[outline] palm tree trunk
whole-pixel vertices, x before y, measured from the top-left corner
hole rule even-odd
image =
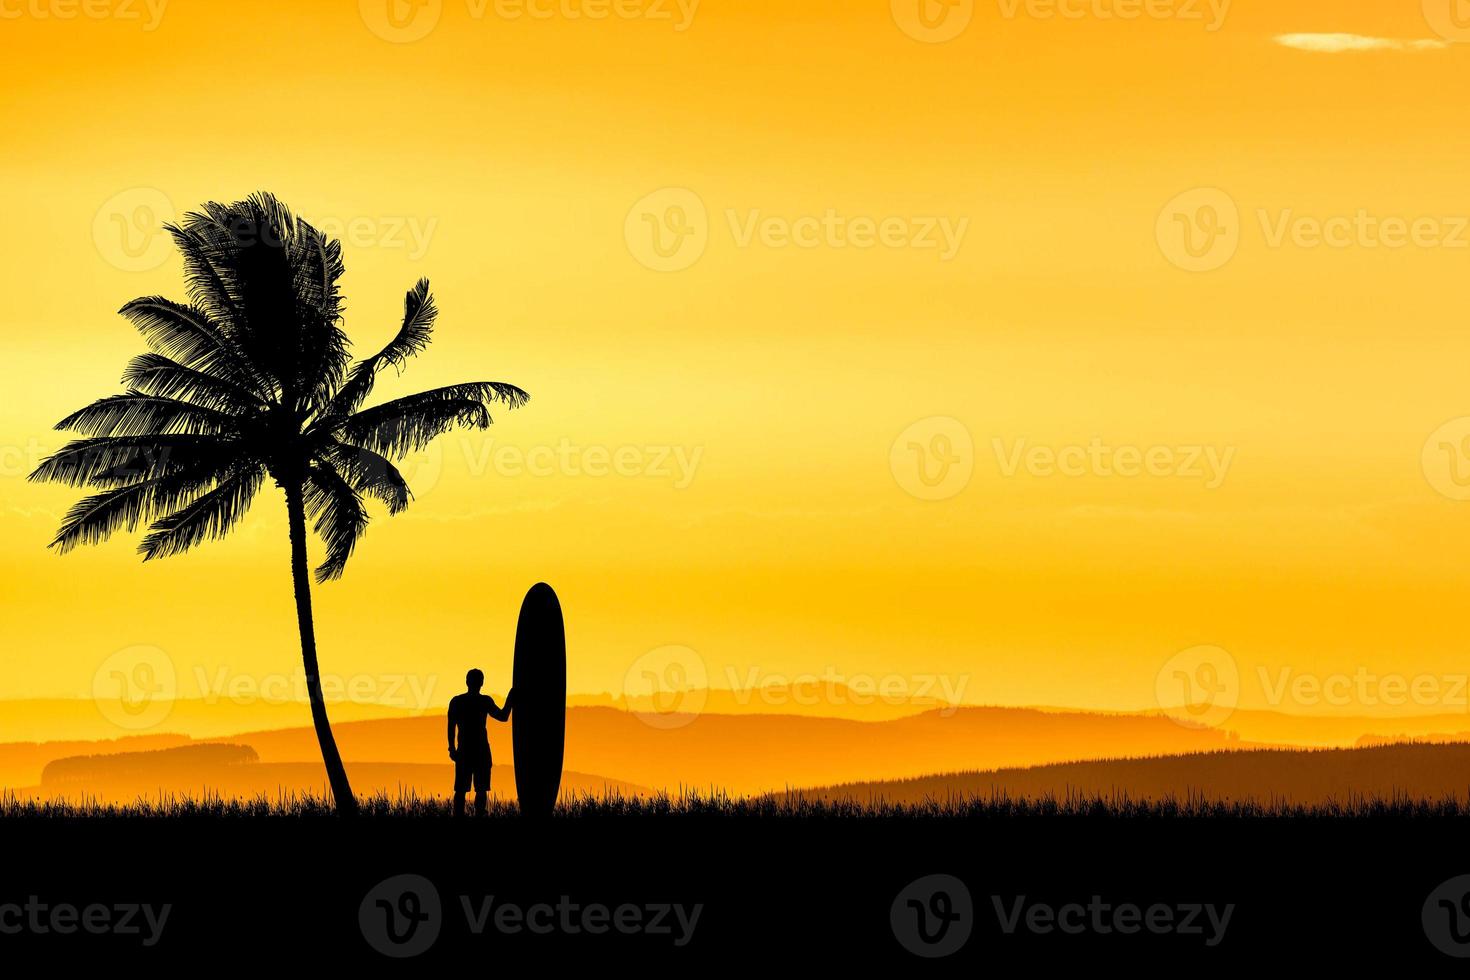
[[[338,814],[349,815],[357,813],[357,804],[350,787],[347,775],[329,723],[320,680],[312,611],[303,492],[300,483],[284,486],[287,499],[292,571],[304,667],[313,722]]]

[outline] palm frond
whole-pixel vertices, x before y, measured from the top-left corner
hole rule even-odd
[[[320,452],[320,457],[341,475],[356,492],[377,498],[387,506],[390,516],[399,513],[407,507],[412,497],[408,484],[396,466],[385,457],[366,449],[333,441]]]
[[[145,512],[155,481],[147,481],[132,486],[106,491],[83,498],[68,510],[55,537],[48,546],[65,554],[80,544],[97,545],[119,529],[134,530]]]
[[[123,394],[105,397],[61,420],[55,427],[59,430],[74,430],[94,436],[130,437],[175,434],[205,434],[222,435],[238,431],[238,421],[229,414],[170,398],[152,395],[133,390]]]
[[[186,289],[194,303],[211,314],[229,333],[232,339],[240,343],[247,327],[240,301],[240,280],[233,260],[238,243],[232,224],[233,216],[223,206],[211,203],[204,206],[204,211],[187,213],[180,224],[167,225],[184,260]]]
[[[331,401],[326,414],[339,417],[349,415],[356,411],[371,392],[378,372],[391,365],[401,372],[408,359],[426,349],[431,339],[432,327],[438,312],[430,291],[429,279],[420,280],[406,295],[404,316],[399,332],[381,351],[355,365],[344,384]]]
[[[266,403],[258,396],[245,387],[207,373],[187,367],[157,353],[145,353],[134,358],[125,368],[122,379],[123,383],[144,393],[169,398],[178,398],[203,407],[233,414],[240,414],[265,407]]]
[[[191,270],[190,291],[197,301],[220,302],[229,312],[231,338],[249,361],[279,387],[284,401],[294,406],[299,395],[299,356],[300,334],[293,273],[288,253],[296,232],[295,218],[268,195],[257,195],[230,206],[209,202],[202,211],[186,214],[181,231],[193,240],[200,266],[197,277],[191,274],[196,260],[186,255],[186,270]]]
[[[302,219],[296,222],[296,235],[290,246],[289,262],[294,272],[293,282],[300,319],[301,354],[300,375],[305,407],[312,412],[320,412],[343,383],[350,357],[348,339],[340,326],[342,303],[338,282],[344,273],[341,245]]]
[[[314,518],[314,527],[326,546],[326,556],[315,572],[316,582],[321,583],[341,577],[358,541],[366,531],[369,517],[358,493],[331,467],[316,462],[309,470],[304,489],[304,501],[307,514]]]
[[[221,474],[204,467],[171,473],[85,497],[68,511],[55,538],[49,545],[64,554],[80,544],[98,544],[117,530],[133,531],[143,519],[151,521],[183,505],[217,479]]]
[[[98,437],[73,440],[44,460],[27,478],[32,482],[56,482],[76,487],[117,487],[160,476],[189,467],[207,465],[226,459],[239,452],[240,446],[218,436],[185,434],[135,437]]]
[[[513,409],[525,404],[530,395],[515,386],[497,382],[475,382],[434,389],[384,403],[361,411],[345,419],[337,429],[343,440],[395,459],[423,448],[435,438],[458,425],[485,430],[493,421],[488,408],[490,403],[499,402]]]
[[[263,466],[251,466],[233,473],[208,492],[198,497],[176,511],[154,522],[138,549],[145,561],[179,554],[206,540],[223,538],[245,515],[254,496],[263,482],[265,474]]]
[[[203,308],[176,303],[160,296],[150,296],[133,300],[122,307],[120,313],[130,321],[157,352],[185,366],[243,387],[261,396],[267,395],[259,377],[237,348],[224,327]]]

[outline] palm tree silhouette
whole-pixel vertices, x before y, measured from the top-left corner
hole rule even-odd
[[[340,244],[296,217],[272,195],[259,193],[233,205],[209,204],[167,228],[183,256],[189,305],[154,296],[134,300],[121,309],[153,350],[132,359],[123,376],[126,393],[101,399],[56,424],[86,434],[44,460],[29,478],[97,489],[67,512],[52,546],[62,552],[149,523],[139,549],[145,561],[181,553],[206,540],[221,538],[239,523],[268,476],[283,490],[287,507],[293,584],[311,713],[336,807],[346,815],[357,807],[327,716],[319,674],[308,573],[307,517],[325,544],[325,560],[315,569],[318,583],[340,577],[369,521],[363,498],[375,497],[396,515],[411,501],[410,489],[393,462],[457,426],[489,427],[491,403],[520,407],[530,396],[512,384],[477,382],[437,388],[363,409],[378,374],[426,349],[437,312],[425,278],[407,293],[402,328],[377,355],[351,365],[338,282],[344,272]]]

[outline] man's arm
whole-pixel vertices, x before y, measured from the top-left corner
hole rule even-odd
[[[454,759],[456,755],[455,742],[455,722],[452,705],[448,714],[447,729],[448,750],[450,758]]]
[[[509,717],[513,706],[512,704],[514,689],[507,693],[506,700],[506,704],[502,707],[496,704],[493,698],[490,699],[491,707],[489,711],[489,716],[500,722],[505,722]]]

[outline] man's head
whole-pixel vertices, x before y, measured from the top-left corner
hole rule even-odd
[[[471,693],[478,693],[483,686],[484,680],[484,673],[479,669],[471,669],[466,676],[466,681],[467,687]]]

